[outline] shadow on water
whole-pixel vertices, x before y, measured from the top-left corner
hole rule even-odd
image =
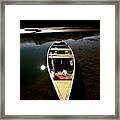
[[[76,61],[76,65],[75,69],[76,67],[75,72],[76,70],[74,80],[71,92],[70,97],[69,99],[72,100],[86,100],[85,89],[84,84],[82,78],[81,72],[79,66],[79,65]],[[50,79],[48,81],[52,96],[52,99],[56,100],[60,100],[59,99],[56,92],[51,80],[49,76],[48,78]]]
[[[56,92],[51,80],[49,76],[49,82],[48,80],[49,84],[49,85],[52,95],[52,100],[59,100],[59,98]]]
[[[76,60],[76,62],[75,65],[76,63],[75,68],[75,75],[74,79],[71,93],[70,98],[70,100],[85,100],[86,99],[85,90],[84,83],[82,79],[82,76],[81,71],[79,67],[79,64],[77,62]]]
[[[70,98],[68,99],[73,100],[86,100],[85,89],[84,83],[82,77],[81,71],[78,63],[77,62],[76,60],[75,74],[75,75],[72,88],[70,96]],[[53,100],[59,100],[58,96],[56,92],[52,82],[48,73],[48,82],[51,93],[51,95],[50,96],[52,97],[50,97],[48,96],[49,101],[50,99]]]

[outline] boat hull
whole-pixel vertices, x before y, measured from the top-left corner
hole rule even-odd
[[[55,42],[49,47],[47,55],[47,64],[48,72],[50,76],[51,80],[53,84],[57,94],[60,100],[69,100],[70,95],[73,83],[75,72],[75,59],[72,49],[67,45],[68,44],[62,41],[57,41]]]

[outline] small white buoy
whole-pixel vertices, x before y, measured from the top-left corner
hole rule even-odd
[[[41,65],[40,68],[41,70],[45,70],[46,66],[45,65]]]

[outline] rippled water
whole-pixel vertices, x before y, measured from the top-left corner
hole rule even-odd
[[[42,44],[37,44],[33,41],[35,40],[30,41],[26,39],[26,42],[22,42],[20,45],[20,93],[21,91],[20,96],[21,100],[54,100],[58,99],[58,98],[55,91],[50,79],[49,76],[47,69],[43,70],[40,69],[41,64],[46,66],[46,61],[47,51],[49,47],[54,41],[41,43]],[[75,78],[70,98],[71,100],[90,99],[100,99],[100,77],[99,79],[100,73],[100,40],[99,35],[93,35],[95,36],[90,36],[79,39],[79,38],[76,40],[71,38],[65,40],[71,47],[72,48],[75,55],[76,65],[76,71]],[[47,38],[46,41],[48,41]]]

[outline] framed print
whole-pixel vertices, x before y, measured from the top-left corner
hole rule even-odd
[[[119,84],[119,71],[118,67],[119,49],[119,1],[52,1],[32,1],[22,2],[24,1],[8,2],[2,2],[1,27],[1,46],[2,50],[1,61],[1,101],[1,118],[16,119],[61,119],[69,119],[102,118],[113,118],[119,119],[119,105],[118,103],[119,99],[118,94]]]

